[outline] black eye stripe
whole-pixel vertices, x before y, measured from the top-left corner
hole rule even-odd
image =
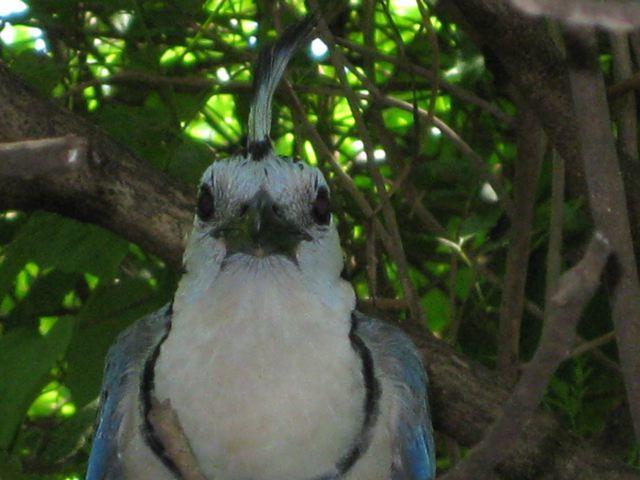
[[[208,185],[204,184],[200,187],[197,204],[197,214],[200,220],[205,221],[210,220],[213,216],[215,212],[214,201],[213,195],[211,189]]]

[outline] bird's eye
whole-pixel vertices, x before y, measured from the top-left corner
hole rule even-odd
[[[320,187],[317,192],[316,197],[312,204],[312,215],[316,223],[321,225],[325,225],[329,224],[331,217],[331,208],[329,196],[329,193],[326,187]]]
[[[203,184],[200,189],[198,197],[197,206],[197,214],[198,218],[202,221],[206,221],[210,220],[213,216],[215,211],[214,204],[214,200],[213,195],[209,186],[205,184]]]

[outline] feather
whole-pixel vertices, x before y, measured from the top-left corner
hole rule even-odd
[[[107,358],[96,431],[88,464],[87,480],[115,480],[123,478],[121,455],[122,448],[120,434],[125,412],[130,402],[137,402],[141,376],[147,359],[163,336],[171,319],[171,307],[165,307],[160,310],[138,321],[122,333],[109,351]]]
[[[391,480],[431,480],[435,478],[435,448],[427,398],[428,380],[418,352],[410,339],[396,327],[366,316],[359,312],[355,312],[358,327],[356,331],[371,351],[381,380],[388,385],[393,385],[391,396],[397,415],[392,419],[391,434],[393,438],[393,462],[391,466]]]
[[[290,60],[300,46],[309,36],[317,22],[318,16],[314,14],[310,14],[301,21],[288,27],[280,37],[277,42],[261,50],[255,70],[253,87],[254,95],[249,115],[247,151],[254,161],[258,161],[265,157],[272,149],[270,137],[273,96]]]

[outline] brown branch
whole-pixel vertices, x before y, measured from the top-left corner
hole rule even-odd
[[[618,97],[612,105],[611,112],[618,127],[617,144],[617,149],[622,170],[631,222],[631,232],[633,238],[640,239],[640,159],[638,151],[638,129],[636,95],[634,91],[630,91]],[[610,37],[613,56],[613,75],[616,82],[621,83],[632,76],[632,62],[628,35],[622,34],[611,34]],[[636,256],[640,253],[636,245]]]
[[[623,80],[616,79],[616,83],[615,83],[607,88],[607,93],[610,99],[614,99],[627,93],[631,91],[640,89],[640,72],[638,72],[629,76]]]
[[[615,340],[615,332],[610,332],[591,340],[584,341],[575,347],[570,353],[570,357],[576,357],[608,343]]]
[[[544,134],[535,115],[527,106],[521,105],[517,127],[517,145],[518,155],[515,166],[515,174],[513,183],[514,213],[509,234],[510,238],[503,281],[499,321],[497,367],[509,378],[515,382],[518,373],[520,336],[521,325],[524,303],[536,193],[540,168],[544,154]]]
[[[460,465],[444,477],[447,480],[484,479],[508,453],[519,437],[526,423],[531,417],[542,399],[549,380],[561,362],[565,359],[576,337],[576,327],[584,308],[599,284],[600,275],[608,259],[611,249],[608,241],[597,232],[591,241],[581,262],[562,276],[556,292],[552,298],[553,314],[545,325],[539,346],[504,408],[498,420],[494,423],[480,443],[470,453]]]
[[[566,34],[569,58],[572,63],[570,73],[576,120],[581,143],[584,166],[589,192],[589,201],[591,213],[597,228],[609,239],[619,261],[620,275],[617,284],[609,294],[621,365],[634,426],[636,438],[640,438],[640,353],[637,347],[637,340],[640,336],[640,286],[630,230],[625,194],[612,133],[604,82],[598,63],[595,36],[592,31],[576,30]]]
[[[550,153],[552,165],[552,179],[551,210],[549,224],[549,235],[546,262],[545,289],[545,315],[548,316],[551,312],[551,296],[556,289],[557,283],[560,277],[562,256],[564,205],[565,193],[565,166],[563,158],[553,148]]]
[[[36,176],[49,175],[66,172],[86,164],[87,160],[87,140],[73,135],[62,137],[23,141],[0,144],[0,176],[16,178],[32,178]]]
[[[630,45],[632,50],[636,68],[640,67],[640,30],[636,30],[629,34]]]
[[[134,84],[144,84],[155,88],[162,87],[169,87],[191,91],[200,91],[210,89],[219,82],[203,77],[173,77],[140,71],[128,70],[122,70],[111,75],[103,77],[99,77],[76,84],[72,86],[64,93],[63,97],[68,97],[80,93],[87,88],[103,85]]]
[[[102,132],[79,117],[41,98],[11,73],[5,65],[0,62],[0,141],[19,141],[27,138],[63,136],[73,134],[86,139],[92,159],[76,168],[47,177],[37,176],[33,178],[0,176],[0,209],[17,209],[21,210],[44,209],[96,224],[113,231],[136,243],[149,252],[158,255],[177,269],[180,265],[184,239],[193,217],[194,193],[167,176],[141,162],[129,150],[114,142]],[[138,207],[142,201],[149,206],[149,210],[143,211]]]
[[[510,0],[512,4],[527,14],[549,17],[563,22],[570,25],[599,27],[615,31],[627,31],[632,30],[640,26],[640,5],[633,2],[616,0],[609,0],[605,2],[590,0]]]

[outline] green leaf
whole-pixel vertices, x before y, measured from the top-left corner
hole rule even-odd
[[[448,299],[444,293],[439,288],[433,288],[426,293],[422,299],[425,310],[427,314],[429,329],[435,332],[441,332],[449,324],[451,316],[451,307]]]
[[[45,336],[39,334],[38,330],[31,328],[23,328],[15,329],[0,338],[0,410],[2,417],[0,424],[0,450],[6,450],[10,445],[31,403],[49,379],[50,371],[64,354],[71,338],[74,325],[74,321],[69,318],[61,318]]]
[[[2,474],[2,480],[36,480],[36,475],[29,475],[22,473],[21,463],[20,458],[16,455],[10,455],[0,451],[0,471]]]
[[[43,316],[55,316],[59,314],[64,298],[65,294],[73,290],[79,277],[75,274],[66,273],[55,270],[47,274],[37,277],[35,281],[29,289],[27,297],[19,301],[5,322],[7,326],[27,325],[29,323],[37,327],[39,318]]]
[[[201,142],[186,140],[174,151],[174,156],[167,169],[167,173],[181,180],[188,185],[197,185],[205,169],[210,165],[213,159],[213,154],[210,148],[205,144]]]
[[[167,299],[150,287],[147,281],[139,279],[131,279],[116,284],[98,288],[78,314],[79,326],[70,344],[67,357],[68,367],[65,383],[71,389],[73,401],[81,408],[97,396],[101,385],[104,362],[107,351],[120,332],[132,322],[156,310],[166,303]]]
[[[92,429],[95,419],[97,402],[88,405],[49,431],[47,441],[43,449],[40,453],[40,458],[43,463],[48,464],[54,464],[63,460],[74,454],[77,450],[83,446]]]
[[[465,301],[468,297],[470,293],[474,283],[475,275],[472,269],[468,268],[459,268],[459,269],[456,275],[456,282],[455,289],[457,298],[461,301]]]
[[[97,226],[82,223],[50,213],[35,212],[17,234],[5,251],[6,258],[0,266],[0,295],[7,293],[13,283],[16,276],[27,262],[33,262],[43,269],[52,267],[68,273],[90,273],[105,279],[113,278],[117,273],[120,262],[128,252],[128,243],[115,235]]]
[[[43,54],[32,50],[28,50],[19,53],[12,61],[11,66],[17,73],[35,88],[44,94],[48,95],[59,82],[61,78],[59,67],[54,62],[53,58]]]

